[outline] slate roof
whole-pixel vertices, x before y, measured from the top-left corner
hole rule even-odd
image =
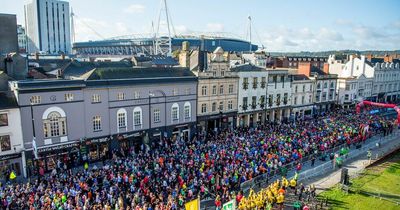
[[[72,62],[63,70],[63,74],[65,78],[74,77],[79,77],[84,74],[96,68],[108,68],[115,67],[113,68],[124,67],[133,67],[132,62],[131,62],[127,60],[115,62],[86,62],[88,61],[83,62],[77,61],[76,60]]]
[[[132,68],[98,68],[93,71],[85,80],[107,80],[130,79],[142,79],[146,78],[150,79],[165,78],[188,77],[196,77],[188,68],[176,67],[168,67],[164,68],[160,67],[136,67]]]
[[[18,103],[17,102],[14,93],[10,91],[1,91],[0,94],[0,109],[1,109],[17,108],[18,107]]]
[[[320,75],[326,75],[328,74],[324,72],[324,71],[317,67],[313,66],[311,68],[311,73],[317,74]]]
[[[231,67],[231,71],[235,72],[239,72],[254,71],[265,71],[266,69],[250,64],[247,63],[245,64],[238,65],[232,68]]]
[[[294,81],[306,80],[310,80],[306,75],[302,74],[295,74],[293,75],[292,76]]]

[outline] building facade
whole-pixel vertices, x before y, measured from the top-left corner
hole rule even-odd
[[[291,84],[291,80],[288,74],[288,70],[282,69],[268,69],[268,83],[266,95],[267,100],[266,107],[267,107],[266,120],[272,122],[280,122],[289,119],[290,115],[291,99],[291,90],[292,86]]]
[[[292,79],[291,98],[291,116],[295,119],[304,119],[305,116],[312,116],[313,106],[313,99],[314,81],[309,78],[305,75],[301,74],[298,74],[294,75],[290,75],[291,79]]]
[[[18,48],[17,29],[17,24],[16,15],[12,14],[1,14],[0,12],[0,55],[4,55],[5,54],[18,52]]]
[[[26,53],[27,43],[26,39],[26,35],[25,28],[21,25],[17,25],[18,44],[19,52],[22,53]]]
[[[197,109],[198,117],[197,119],[200,126],[199,130],[204,131],[228,128],[232,128],[236,125],[238,86],[238,77],[230,71],[229,63],[224,51],[220,46],[213,53],[205,71],[198,72],[198,91],[197,89],[198,101]]]
[[[99,68],[84,75],[81,80],[44,80],[22,81],[13,82],[11,86],[18,97],[18,101],[21,111],[24,144],[27,151],[27,165],[31,173],[39,165],[48,171],[56,167],[58,160],[70,164],[78,164],[84,161],[94,161],[104,158],[108,158],[112,151],[128,152],[131,147],[138,150],[143,143],[157,143],[159,139],[165,137],[189,139],[195,135],[197,102],[196,98],[197,86],[197,77],[187,69],[163,68],[136,68],[103,69]],[[35,136],[39,161],[35,161],[32,151],[32,140]]]
[[[265,114],[266,110],[266,99],[267,89],[268,71],[264,68],[259,67],[249,64],[242,64],[231,68],[231,71],[235,73],[239,78],[237,86],[238,90],[238,109],[237,126],[256,126],[257,124],[265,122],[266,116]]]
[[[25,13],[25,27],[27,35],[27,51],[30,53],[40,52],[52,54],[58,54],[62,53],[67,54],[71,53],[70,15],[69,2],[57,0],[32,0],[27,4],[26,4],[24,9]]]
[[[12,92],[0,92],[0,180],[7,180],[11,171],[13,171],[17,177],[26,177],[25,169],[24,146],[23,142],[22,133],[20,111],[18,105],[14,96]]]

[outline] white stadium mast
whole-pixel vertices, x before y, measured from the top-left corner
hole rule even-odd
[[[169,55],[173,54],[172,53],[172,48],[171,27],[175,36],[175,32],[169,12],[167,4],[167,0],[161,0],[160,3],[160,9],[158,17],[157,26],[154,36],[154,40],[155,44],[154,54]],[[160,35],[160,26],[165,22],[167,27],[168,35],[167,37],[165,36]],[[161,18],[164,13],[165,15],[165,21]]]

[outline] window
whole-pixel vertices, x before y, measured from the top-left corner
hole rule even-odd
[[[344,100],[348,101],[349,99],[349,95],[347,94],[345,94]]]
[[[350,84],[346,84],[345,87],[346,92],[347,91],[350,90]]]
[[[328,85],[327,82],[324,82],[324,88],[327,88]]]
[[[308,90],[312,91],[313,85],[310,85],[310,89]]]
[[[216,110],[216,105],[217,107],[216,102],[213,102],[212,105],[212,112],[215,112]]]
[[[153,121],[157,123],[158,122],[160,122],[160,109],[154,109],[153,112]]]
[[[185,102],[184,109],[184,115],[186,119],[191,118],[191,104],[189,102]]]
[[[267,78],[263,77],[261,79],[261,88],[265,88],[266,86],[266,79]]]
[[[306,86],[307,85],[303,85],[302,91],[305,92]]]
[[[233,108],[233,104],[232,100],[229,100],[228,103],[228,110],[232,110]]]
[[[295,85],[295,93],[299,92],[298,91],[298,87],[299,86]]]
[[[228,91],[230,95],[231,94],[235,91],[233,91],[234,89],[234,86],[235,85],[231,84],[230,83]]]
[[[268,102],[269,107],[272,107],[273,105],[273,95],[271,95],[273,94],[269,95]]]
[[[11,146],[10,137],[9,135],[3,135],[5,136],[0,136],[0,151],[7,151],[11,150]]]
[[[247,110],[248,102],[248,98],[247,97],[243,97],[243,110]]]
[[[133,112],[134,127],[135,126],[141,126],[142,124],[142,111],[140,107],[136,107]]]
[[[334,82],[331,82],[330,84],[330,88],[333,89],[334,87]]]
[[[258,79],[259,78],[255,77],[253,79],[253,89],[257,89],[258,83]]]
[[[73,94],[71,93],[67,93],[63,96],[65,96],[65,101],[73,101]]]
[[[134,94],[134,99],[139,99],[140,97],[140,92],[139,91],[135,91]]]
[[[3,126],[8,126],[8,117],[7,113],[0,113],[0,127]]]
[[[93,131],[100,131],[101,129],[101,118],[100,116],[96,116],[94,117],[93,118]]]
[[[125,98],[125,93],[118,93],[117,96],[117,100],[124,100]]]
[[[294,105],[297,105],[297,97],[294,97],[294,102],[293,100]]]
[[[317,85],[317,89],[321,89],[321,84],[320,81]]]
[[[305,104],[305,96],[302,96],[302,98],[301,103],[304,104]]]
[[[202,96],[206,96],[207,94],[207,86],[202,86]]]
[[[219,103],[219,111],[223,111],[224,109],[224,103],[225,102],[221,101]]]
[[[185,91],[185,95],[189,95],[191,91],[191,89],[190,88],[186,88]]]
[[[252,99],[252,109],[256,109],[257,105],[257,96],[253,96]]]
[[[205,103],[201,105],[201,113],[206,113],[207,111],[207,103],[206,105]]]
[[[119,111],[118,109],[117,116],[118,128],[126,128],[127,121],[126,116],[126,110],[124,109],[120,109]]]
[[[172,105],[171,113],[172,117],[171,115],[172,120],[179,120],[179,114],[178,116],[179,110],[179,105],[176,103]]]
[[[264,108],[265,102],[265,97],[263,94],[260,98],[260,107],[263,108]]]
[[[276,105],[279,106],[280,106],[280,102],[281,102],[280,98],[281,94],[277,94]]]
[[[221,71],[221,76],[224,77],[225,73],[224,71]]]
[[[31,104],[40,104],[41,102],[41,96],[40,96],[34,95],[36,96],[31,96],[30,100]]]
[[[92,97],[92,103],[100,103],[101,101],[100,95],[98,94],[93,94]]]
[[[173,88],[172,95],[174,96],[178,95],[178,89],[177,88]]]
[[[216,95],[217,93],[217,89],[216,85],[213,85],[212,90],[212,95]]]
[[[49,113],[46,120],[45,118],[43,121],[44,123],[44,135],[47,139],[47,137],[52,137],[65,136],[66,134],[66,120],[65,116],[61,116],[60,112],[54,111],[50,113]]]
[[[248,83],[249,85],[248,81],[248,78],[243,78],[243,89],[246,90],[248,89]]]
[[[309,97],[308,102],[311,103],[312,101],[312,96],[310,94]]]
[[[220,85],[219,92],[219,94],[224,94],[224,86],[222,85]]]
[[[288,93],[284,93],[284,101],[283,102],[285,106],[288,102]]]
[[[322,95],[322,101],[326,101],[327,97],[327,93],[325,92],[323,92]]]

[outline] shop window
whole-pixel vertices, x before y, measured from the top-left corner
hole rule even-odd
[[[4,152],[5,151],[9,151],[11,150],[11,146],[10,137],[9,135],[2,135],[4,136],[0,136],[0,151]]]
[[[8,117],[7,113],[0,113],[0,127],[3,126],[8,126]]]

